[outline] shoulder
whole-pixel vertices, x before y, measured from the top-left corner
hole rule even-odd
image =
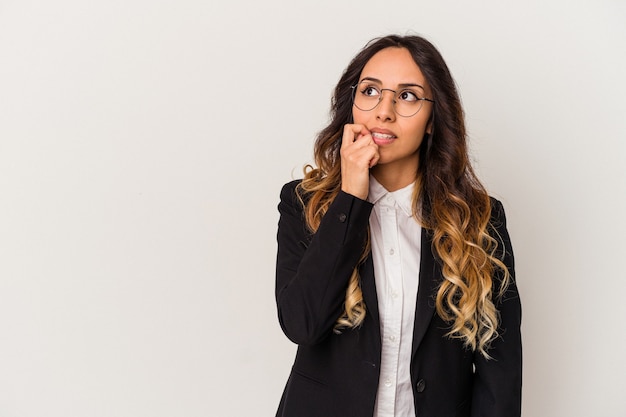
[[[512,271],[513,268],[513,254],[510,236],[507,227],[507,221],[504,207],[501,201],[492,197],[491,198],[491,212],[489,224],[489,234],[497,241],[497,256],[503,260]]]
[[[281,199],[288,198],[292,196],[296,196],[296,190],[301,183],[303,181],[300,179],[296,179],[298,180],[293,180],[283,185],[281,191],[280,196],[281,194]]]
[[[504,207],[501,201],[491,196],[490,197],[490,205],[491,209],[490,218],[490,222],[493,226],[497,228],[506,227],[506,216]]]
[[[303,180],[297,179],[289,182],[283,185],[280,194],[280,201],[278,205],[278,209],[281,214],[291,214],[296,215],[299,217],[303,215],[302,213],[306,203],[306,196],[303,192],[300,186]]]
[[[285,203],[294,206],[301,206],[304,200],[304,196],[300,185],[303,181],[301,179],[297,179],[289,182],[283,185],[280,194],[280,199],[281,203]]]

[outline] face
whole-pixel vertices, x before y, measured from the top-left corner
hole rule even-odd
[[[391,168],[416,172],[419,162],[419,148],[426,133],[430,133],[429,121],[432,110],[432,103],[424,100],[410,103],[418,98],[433,98],[431,90],[422,73],[406,48],[389,47],[376,53],[367,63],[361,73],[359,80],[365,82],[358,85],[356,94],[371,96],[382,94],[382,99],[372,110],[366,111],[361,109],[371,106],[352,107],[354,123],[363,125],[371,132],[373,141],[379,146],[380,159],[375,169],[387,169]],[[421,104],[417,113],[408,117],[400,116],[396,110],[405,115],[410,113],[407,109],[416,103]],[[368,97],[362,100],[373,100]],[[394,99],[397,103],[394,109]]]

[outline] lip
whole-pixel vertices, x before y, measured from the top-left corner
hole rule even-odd
[[[369,129],[373,140],[377,145],[388,145],[398,138],[393,132],[387,129],[377,128]]]

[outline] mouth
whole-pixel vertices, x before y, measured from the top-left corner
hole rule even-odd
[[[384,133],[373,131],[371,134],[373,141],[378,145],[386,145],[391,143],[398,138],[394,135],[389,133]]]

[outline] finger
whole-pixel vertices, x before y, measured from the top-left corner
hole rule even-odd
[[[364,134],[369,134],[369,131],[363,125],[357,124],[346,124],[344,127],[341,147],[344,148],[348,146],[356,141]]]
[[[363,145],[356,143],[348,149],[343,150],[342,155],[342,160],[354,167],[361,167],[361,169],[371,168],[372,160],[373,158],[375,162],[378,160],[378,147],[373,142],[368,145]]]
[[[361,129],[357,130],[355,125],[348,124],[344,125],[341,147],[343,149],[344,149],[354,142],[357,134],[361,131],[359,130]]]
[[[377,164],[380,158],[380,155],[377,148],[376,151],[369,163],[369,168],[371,168]]]
[[[364,138],[367,138],[370,139],[365,141],[366,144],[373,143],[373,138],[372,140],[371,133],[367,128],[363,127],[357,136],[354,142],[359,141]]]

